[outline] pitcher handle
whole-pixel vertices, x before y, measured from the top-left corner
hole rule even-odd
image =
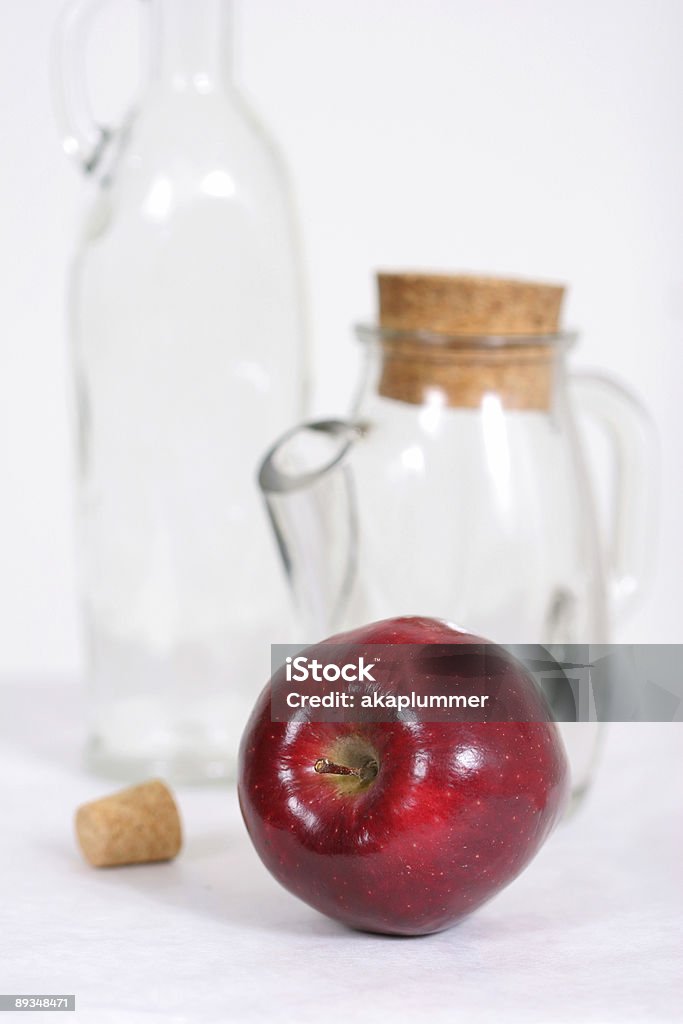
[[[88,94],[86,75],[86,57],[88,41],[93,22],[110,0],[69,0],[58,18],[54,32],[51,55],[51,77],[55,114],[62,137],[62,146],[67,156],[74,159],[87,175],[91,175],[100,167],[102,160],[119,128],[100,124],[94,116]]]
[[[611,448],[613,471],[612,504],[604,542],[607,558],[607,580],[612,609],[617,619],[629,613],[642,597],[650,582],[653,569],[656,545],[656,521],[659,485],[659,447],[654,422],[636,397],[609,377],[592,373],[577,373],[572,376],[570,385],[579,411],[595,422],[607,438]]]

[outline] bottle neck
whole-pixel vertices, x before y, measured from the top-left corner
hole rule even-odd
[[[151,27],[152,73],[155,80],[180,91],[212,92],[226,85],[231,78],[232,0],[151,0]]]

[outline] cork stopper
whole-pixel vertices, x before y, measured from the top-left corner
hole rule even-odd
[[[379,389],[382,396],[421,405],[429,393],[440,392],[447,405],[470,408],[479,406],[486,394],[496,395],[504,408],[549,410],[553,391],[554,348],[546,338],[559,332],[563,286],[526,281],[472,276],[407,273],[378,273],[380,328],[387,332],[383,335],[384,357]]]
[[[182,843],[181,824],[176,804],[168,787],[159,780],[151,780],[81,806],[77,811],[75,825],[78,842],[87,861],[95,867],[102,867],[170,860],[178,854]]]
[[[425,331],[460,336],[546,335],[557,333],[564,290],[562,286],[518,280],[472,276],[407,273],[378,273],[381,326],[403,331]]]

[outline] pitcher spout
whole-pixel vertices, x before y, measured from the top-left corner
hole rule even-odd
[[[308,634],[300,639],[311,640],[328,635],[342,619],[356,581],[358,560],[358,528],[352,472],[349,463],[349,452],[363,433],[360,424],[338,420],[328,420],[303,424],[288,431],[267,454],[260,468],[259,481],[290,587],[298,610],[301,627]]]

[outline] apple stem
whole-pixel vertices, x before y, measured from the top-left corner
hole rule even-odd
[[[373,758],[368,759],[362,766],[353,768],[335,763],[326,758],[320,758],[315,762],[314,769],[318,774],[329,774],[347,776],[354,776],[358,778],[362,781],[370,781],[376,777],[379,769],[378,762]]]

